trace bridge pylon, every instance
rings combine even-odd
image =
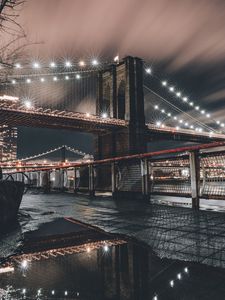
[[[101,116],[101,115],[106,114],[110,117],[125,120],[127,123],[127,127],[122,129],[112,131],[112,132],[102,135],[98,135],[96,139],[95,158],[100,159],[117,156],[146,152],[147,148],[147,144],[145,136],[146,131],[144,105],[143,80],[143,62],[140,58],[128,56],[120,63],[111,65],[110,67],[105,70],[98,73],[98,88],[96,108],[96,114]]]

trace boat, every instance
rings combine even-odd
[[[14,221],[16,221],[17,215],[22,199],[22,198],[24,191],[24,184],[23,182],[8,180],[0,180],[0,225],[6,225],[10,224]]]

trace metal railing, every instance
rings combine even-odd
[[[80,192],[86,192],[93,196],[97,192],[111,192],[114,198],[142,198],[149,199],[152,194],[192,197],[192,207],[199,208],[199,198],[212,199],[225,199],[225,141],[202,145],[147,153],[89,162],[63,165],[54,167],[30,167],[22,166],[14,170],[3,169],[3,178],[22,181],[30,187],[41,188],[45,191],[58,190]]]

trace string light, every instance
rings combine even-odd
[[[72,65],[70,61],[66,61],[65,63],[65,67],[71,67]]]
[[[55,68],[56,67],[56,63],[55,62],[51,62],[50,65],[51,68]]]

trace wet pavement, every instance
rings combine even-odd
[[[51,274],[54,274],[55,267],[61,278],[60,284],[53,275],[51,282],[45,282],[44,268],[40,261],[29,270],[32,283],[17,270],[13,276],[4,278],[4,284],[10,282],[16,285],[22,298],[22,292],[25,286],[30,292],[42,289],[43,299],[51,299],[50,293],[57,288],[61,298],[66,291],[74,295],[71,299],[191,299],[224,299],[225,291],[225,214],[221,212],[203,211],[194,211],[189,208],[160,205],[137,201],[113,201],[111,197],[96,197],[92,199],[83,195],[63,194],[26,194],[23,199],[20,211],[19,223],[2,236],[0,243],[1,259],[18,251],[23,243],[23,237],[47,223],[51,224],[64,217],[71,217],[87,224],[93,225],[108,232],[115,234],[121,234],[133,239],[128,239],[126,245],[119,245],[110,247],[110,258],[104,255],[101,249],[95,249],[93,255],[96,261],[87,262],[87,258],[84,254],[76,254],[74,258],[53,258],[44,264]],[[85,291],[85,275],[88,279],[87,291]],[[34,274],[37,275],[38,280],[34,280]],[[68,267],[77,265],[75,269]],[[67,280],[74,277],[74,281]],[[58,269],[60,264],[62,269]]]

